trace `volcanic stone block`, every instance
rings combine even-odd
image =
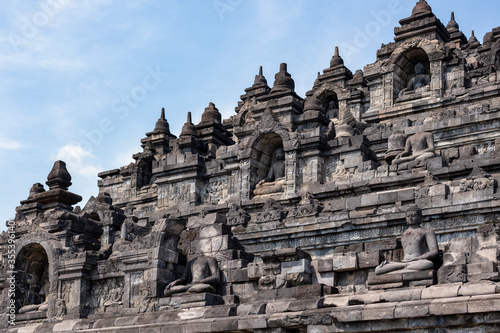
[[[220,318],[225,317],[236,316],[237,312],[237,307],[233,305],[234,306],[218,306],[208,307],[204,315],[204,318]]]
[[[461,284],[460,283],[456,283],[452,285],[442,285],[434,286],[427,288],[425,288],[422,292],[422,299],[450,298],[458,296],[458,292],[461,286]]]
[[[458,265],[449,265],[443,266],[439,269],[438,274],[438,283],[441,284],[451,283],[458,282],[465,282],[467,277],[466,271],[466,267],[463,263]]]
[[[215,294],[209,293],[196,293],[194,294],[183,294],[181,297],[181,307],[186,308],[190,307],[205,306],[216,305],[223,304],[223,300],[221,296]]]
[[[474,296],[470,297],[468,305],[468,313],[493,312],[497,312],[500,307],[500,295],[496,294],[497,295]]]
[[[325,272],[329,272],[333,271],[333,263],[332,259],[324,259],[322,260],[318,260],[318,272],[322,273]]]
[[[368,276],[368,280],[367,282],[369,285],[386,284],[398,283],[403,281],[403,274],[401,273],[393,273],[389,274],[377,275],[373,272],[370,272]]]
[[[485,262],[467,264],[467,272],[469,275],[486,273],[497,272],[498,270],[497,266],[491,261],[483,261]]]
[[[428,301],[404,301],[396,304],[396,306],[394,314],[394,318],[410,318],[425,317],[429,315],[429,306],[431,302],[430,300]]]
[[[231,319],[225,319],[221,318],[221,319],[214,320],[212,323],[212,330],[215,332],[238,331],[238,321],[233,318]]]
[[[288,307],[288,311],[293,312],[299,311],[310,310],[321,308],[323,307],[323,303],[324,299],[322,298],[315,298],[311,299],[305,299],[295,300],[291,301]]]
[[[334,254],[334,255],[332,259],[332,270],[336,272],[349,271],[358,269],[358,263],[357,254],[354,252],[347,252],[349,253],[341,254]]]
[[[366,268],[370,268],[378,266],[380,263],[381,258],[380,251],[376,250],[371,252],[366,251],[358,253],[358,264],[360,269]]]
[[[212,214],[208,214],[205,216],[196,216],[190,217],[187,224],[187,228],[191,229],[214,224],[219,223],[225,223],[226,221],[226,216],[220,213],[210,213]]]
[[[421,294],[423,289],[417,288],[414,288],[410,289],[390,291],[386,291],[380,294],[380,301],[385,302],[398,302],[409,301],[420,300],[421,298]]]
[[[364,307],[362,311],[362,320],[382,320],[393,319],[394,317],[395,308],[397,303],[382,303],[378,304],[369,304]]]
[[[347,307],[349,304],[349,300],[350,296],[334,295],[326,295],[324,298],[324,306],[327,307]]]
[[[467,313],[467,304],[470,297],[456,297],[452,298],[437,299],[432,300],[429,306],[429,314],[434,315],[451,315]]]
[[[237,315],[240,316],[254,315],[267,313],[266,312],[266,303],[262,303],[257,302],[257,303],[240,304],[237,308]]]
[[[461,286],[458,293],[459,296],[473,296],[482,295],[495,294],[496,292],[496,284],[492,282],[483,282],[483,281],[479,283],[467,283]]]
[[[260,265],[258,265],[254,263],[249,263],[247,267],[247,270],[248,276],[250,280],[254,280],[259,279],[262,275],[263,277],[264,273]]]
[[[347,308],[333,308],[331,314],[333,319],[338,322],[351,322],[362,321],[362,312],[363,308],[367,305],[358,305],[354,306],[351,306]]]
[[[265,311],[268,314],[280,313],[285,312],[288,310],[289,306],[292,301],[288,300],[284,301],[280,300],[281,301],[274,301],[268,302]]]
[[[471,237],[463,237],[461,238],[456,238],[452,239],[447,247],[446,251],[443,256],[443,265],[459,265],[467,263],[467,257],[472,251],[472,244]]]
[[[231,227],[225,224],[214,224],[212,225],[204,226],[199,229],[198,236],[200,238],[210,238],[212,237],[231,234]]]
[[[248,330],[263,329],[268,327],[267,319],[266,316],[257,316],[259,317],[255,317],[247,319],[239,319],[238,322],[238,329],[241,330]]]
[[[380,250],[391,250],[396,249],[401,247],[401,245],[399,241],[395,239],[391,239],[389,240],[384,240],[380,241],[370,242],[364,244],[365,251],[370,252],[374,252]]]
[[[282,274],[293,273],[311,273],[311,261],[308,259],[299,259],[301,260],[281,262],[281,270]]]

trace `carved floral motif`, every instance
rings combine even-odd
[[[495,179],[488,173],[478,166],[474,166],[474,167],[470,175],[465,179],[460,182],[460,192],[466,192],[476,190],[482,190],[488,188],[494,188],[496,183]]]
[[[271,198],[268,198],[263,206],[262,211],[257,214],[256,219],[256,223],[261,223],[275,221],[280,221],[286,217],[287,213],[279,203],[275,200]]]

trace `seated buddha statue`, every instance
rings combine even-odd
[[[401,242],[403,247],[404,255],[402,262],[391,262],[385,261],[375,268],[375,274],[380,275],[395,271],[406,270],[418,271],[423,270],[429,270],[434,268],[434,261],[439,255],[439,251],[436,236],[433,230],[421,227],[420,224],[422,216],[422,210],[416,205],[410,205],[406,211],[406,220],[409,227],[401,236]]]
[[[164,295],[168,297],[174,294],[187,292],[190,293],[202,293],[206,292],[211,293],[215,293],[217,287],[220,281],[220,272],[216,258],[201,255],[189,262],[182,276],[178,279],[168,284],[164,291]]]
[[[424,65],[421,63],[417,63],[415,66],[415,77],[412,78],[408,83],[406,88],[400,91],[399,95],[400,97],[407,94],[411,93],[418,89],[429,85],[430,83],[430,77],[429,75],[424,73]]]
[[[274,193],[278,193],[283,191],[285,183],[285,157],[283,148],[277,148],[274,154],[276,162],[270,167],[267,177],[258,182],[254,191],[254,195],[260,195]]]
[[[398,154],[392,162],[393,165],[398,165],[402,163],[413,161],[422,161],[430,158],[435,157],[435,147],[433,138],[433,134],[428,132],[420,132],[412,135],[406,140],[405,149],[402,153]]]

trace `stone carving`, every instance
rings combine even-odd
[[[190,198],[189,194],[191,190],[192,184],[188,182],[177,182],[179,183],[170,184],[165,187],[161,188],[158,193],[159,199],[159,203],[161,207],[167,207],[174,206],[180,203],[185,203],[189,202]]]
[[[38,293],[38,295],[41,299],[45,299],[42,303],[38,304],[32,304],[26,305],[20,308],[18,312],[20,313],[18,314],[37,312],[42,312],[47,310],[48,308],[48,298],[50,287],[50,283],[47,281],[42,287]],[[29,294],[30,296],[31,291],[32,290],[28,291],[28,299],[30,299]]]
[[[323,204],[319,200],[315,198],[313,194],[307,192],[302,195],[301,200],[297,207],[293,209],[293,216],[296,217],[314,216],[320,213],[323,208]]]
[[[391,262],[385,261],[375,268],[375,273],[378,275],[385,274],[393,271],[410,270],[428,270],[434,268],[433,260],[438,259],[439,253],[435,232],[430,229],[425,229],[420,226],[422,211],[417,205],[410,205],[406,211],[406,218],[409,228],[403,234],[401,238],[404,254],[403,262]]]
[[[404,151],[396,156],[392,163],[395,165],[398,165],[406,162],[417,161],[424,161],[430,158],[435,157],[435,150],[434,141],[432,133],[424,132],[420,132],[413,135],[406,140],[405,149]]]
[[[415,66],[415,77],[412,78],[408,83],[407,87],[404,89],[400,91],[400,96],[410,93],[420,88],[428,86],[430,83],[430,77],[429,75],[424,73],[424,65],[421,63],[417,63]]]
[[[350,178],[351,174],[345,167],[344,163],[342,161],[338,161],[335,166],[336,168],[335,172],[329,177],[329,181],[333,182],[337,180],[347,179]]]
[[[286,280],[281,274],[281,264],[278,258],[271,258],[263,261],[262,268],[264,274],[259,278],[258,283],[259,289],[262,290],[277,289],[282,288],[286,286]]]
[[[470,175],[465,179],[460,182],[460,192],[464,192],[476,190],[482,190],[488,188],[494,188],[496,183],[495,179],[488,173],[478,166],[474,166],[474,167]]]
[[[141,297],[139,302],[138,309],[139,313],[141,313],[157,311],[158,307],[158,302],[157,298],[153,297],[151,291],[149,287],[149,285],[143,285],[140,289],[140,297]]]
[[[164,296],[170,296],[173,294],[186,292],[193,293],[201,293],[206,292],[211,293],[215,293],[220,281],[220,273],[217,261],[215,258],[203,255],[202,255],[190,261],[184,271],[183,276],[167,285],[164,292]]]
[[[112,278],[110,287],[107,296],[104,300],[103,306],[105,307],[122,305],[123,304],[122,299],[124,288],[123,284],[120,283],[115,280],[117,279],[113,279]]]
[[[258,137],[264,134],[270,133],[274,133],[278,134],[281,138],[283,142],[284,148],[287,151],[297,149],[300,145],[300,137],[299,133],[295,132],[290,132],[284,125],[279,122],[278,118],[270,108],[267,108],[262,115],[262,116],[255,129],[254,137]],[[243,156],[239,154],[238,158],[243,158]]]
[[[388,139],[388,149],[386,153],[384,158],[389,165],[399,154],[404,153],[407,137],[401,129],[396,129],[391,135]]]
[[[261,195],[273,193],[278,193],[283,191],[286,183],[285,178],[285,156],[283,148],[277,148],[274,153],[275,162],[272,165],[269,170],[267,177],[258,182],[254,191],[254,195]]]
[[[256,220],[257,223],[261,223],[275,221],[280,221],[286,217],[287,213],[279,203],[275,200],[269,197],[264,204],[261,212],[257,213]]]
[[[364,130],[370,126],[366,122],[357,120],[349,109],[346,109],[342,117],[342,121],[338,131],[341,132],[341,127],[347,126],[351,127],[353,132],[345,127],[343,131],[346,133],[345,135],[341,135],[337,132],[337,137],[343,136],[347,136],[358,135],[362,134]],[[347,134],[348,132],[350,135]]]
[[[123,305],[122,299],[124,290],[124,283],[122,278],[112,278],[95,283],[91,291],[90,300],[89,302],[92,308],[93,307],[95,312],[104,312],[106,308],[111,307],[115,307]]]
[[[66,305],[66,301],[63,299],[58,299],[54,302],[54,306],[52,308],[52,312],[53,316],[49,319],[49,322],[60,321],[58,320],[63,320],[67,312]]]
[[[478,154],[484,154],[495,151],[495,143],[493,142],[487,142],[489,143],[484,143],[479,145],[475,147],[477,151]]]
[[[129,234],[129,225],[133,225],[134,224],[128,221],[130,220],[126,220],[122,223],[120,233],[120,238],[113,244],[112,249],[113,255],[117,255],[121,251],[121,247],[127,245],[131,243],[131,238]]]
[[[29,199],[33,199],[36,195],[40,193],[45,192],[45,190],[42,184],[40,183],[35,183],[30,190],[30,192],[28,198]]]
[[[250,215],[243,209],[238,205],[234,203],[230,203],[232,204],[229,204],[229,210],[227,214],[226,215],[227,220],[227,224],[231,226],[244,225],[246,225],[250,220]]]
[[[420,186],[419,185],[415,191],[415,198],[422,198],[428,196],[430,192],[430,188],[435,185],[440,185],[441,181],[430,172],[426,171],[424,181]]]
[[[228,193],[229,185],[227,179],[218,177],[220,178],[218,178],[213,179],[210,183],[209,181],[207,192],[207,201],[220,201],[224,200],[228,197]]]
[[[483,104],[479,105],[475,104],[477,105],[466,106],[464,107],[460,107],[458,112],[457,113],[457,114],[462,115],[484,114],[491,112],[490,111],[490,104]]]

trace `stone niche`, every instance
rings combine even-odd
[[[22,248],[16,259],[16,269],[19,273],[16,278],[16,294],[15,296],[17,312],[21,314],[26,313],[32,313],[36,312],[41,315],[46,315],[48,307],[49,294],[50,290],[49,271],[49,264],[47,254],[44,248],[38,244],[29,244]]]
[[[252,154],[250,159],[251,169],[251,178],[250,183],[251,189],[255,189],[256,184],[268,176],[270,168],[277,162],[275,152],[279,149],[283,149],[283,143],[281,137],[275,133],[267,133],[257,140],[252,149]]]
[[[427,83],[422,82],[420,87],[414,87],[412,83],[415,79],[417,75],[416,72],[417,65],[421,65],[421,72],[420,76],[430,77],[430,64],[428,56],[422,48],[412,48],[403,53],[397,60],[394,67],[394,98],[401,98],[402,100],[419,98],[424,96],[429,90],[430,79]]]

